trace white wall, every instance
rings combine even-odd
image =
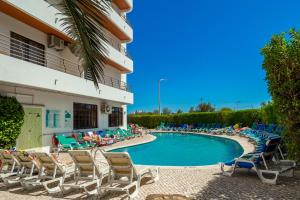
[[[80,103],[92,104],[97,105],[98,111],[98,128],[93,130],[108,129],[108,114],[101,113],[100,109],[103,102],[111,106],[119,107],[123,107],[124,111],[124,124],[122,128],[126,128],[127,124],[127,111],[126,106],[124,106],[120,103],[118,103],[96,99],[91,98],[87,98],[76,96],[60,94],[52,92],[43,91],[27,88],[0,84],[0,93],[4,95],[13,96],[17,98],[20,103],[28,105],[40,105],[43,111],[42,122],[43,143],[44,149],[48,150],[52,146],[51,142],[51,138],[53,133],[69,133],[73,131],[73,102]],[[54,109],[60,111],[61,117],[59,122],[60,126],[57,128],[47,128],[45,123],[46,119],[45,114],[47,109]],[[71,112],[72,116],[72,127],[65,127],[64,116],[65,111]],[[74,131],[80,131],[79,129]]]

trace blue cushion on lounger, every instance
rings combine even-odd
[[[250,169],[255,166],[251,163],[241,162],[237,162],[237,166],[241,168],[246,168]]]
[[[254,167],[254,165],[250,163],[242,162],[237,162],[237,166],[241,168],[245,168],[252,169],[250,168]],[[234,165],[235,161],[236,160],[231,160],[233,161],[226,162],[225,165],[230,166]]]

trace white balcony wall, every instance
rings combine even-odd
[[[57,91],[55,92],[77,95],[122,103],[127,104],[133,104],[133,94],[129,92],[108,86],[99,83],[99,90],[96,89],[92,81],[86,80],[82,78],[71,75],[55,70],[28,62],[17,59],[6,55],[0,54],[0,80],[4,83],[21,85],[34,88],[38,88],[44,90]]]
[[[61,27],[61,24],[58,19],[62,16],[56,15],[56,14],[60,12],[55,8],[52,6],[49,7],[49,3],[43,0],[7,0],[10,3],[26,12],[31,15],[47,24],[52,27],[58,30],[62,31],[64,27]],[[132,39],[133,37],[133,31],[132,29],[126,22],[114,9],[110,9],[107,16],[118,28],[119,29],[130,38]]]
[[[62,30],[61,23],[57,20],[55,19],[59,19],[60,16],[55,14],[59,13],[57,9],[52,6],[49,5],[49,3],[43,0],[6,0],[10,3],[31,15],[47,24],[52,27],[58,30]]]
[[[107,15],[110,20],[124,33],[132,40],[133,38],[133,30],[131,26],[126,22],[124,18],[123,18],[112,8],[111,8]]]
[[[125,11],[128,12],[132,11],[133,7],[133,0],[123,0],[127,2],[127,4],[131,5],[130,6],[130,10]]]
[[[104,42],[106,46],[107,50],[107,57],[111,60],[123,67],[127,69],[129,72],[133,72],[133,61],[125,55],[119,51],[117,50],[109,44],[105,42]]]
[[[131,11],[132,11],[133,7],[133,0],[122,0],[124,1],[128,4],[130,8],[127,10],[123,10],[123,12],[127,12],[127,13]],[[113,0],[113,2],[114,2],[114,1]]]

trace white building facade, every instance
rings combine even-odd
[[[107,58],[104,70],[104,79],[99,85],[99,90],[93,84],[88,75],[83,72],[77,57],[72,54],[68,46],[73,41],[63,30],[58,19],[59,10],[49,5],[58,0],[1,0],[0,6],[0,95],[15,96],[23,105],[25,112],[25,121],[22,128],[22,132],[17,141],[17,148],[22,149],[41,149],[48,152],[52,146],[52,138],[54,134],[77,132],[92,130],[114,129],[118,127],[127,128],[127,105],[133,104],[133,94],[127,84],[126,75],[133,72],[133,61],[126,50],[126,44],[133,40],[133,31],[125,15],[132,10],[133,0],[112,0],[111,9],[104,17],[105,21],[104,25],[108,43],[104,43],[107,50]]]

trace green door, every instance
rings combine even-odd
[[[25,116],[24,117],[24,123],[21,130],[21,134],[19,136],[17,140],[17,149],[22,150],[34,148],[42,147],[42,108],[30,107],[24,107]]]

